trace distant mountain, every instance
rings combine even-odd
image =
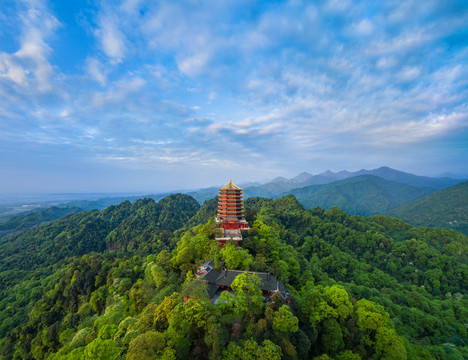
[[[389,168],[384,166],[377,169],[371,170],[362,170],[352,173],[356,176],[368,174],[378,176],[385,179],[397,182],[415,186],[420,187],[429,187],[437,189],[442,189],[459,183],[463,181],[463,180],[448,178],[449,177],[439,178],[435,178],[423,176],[419,176]]]
[[[255,182],[251,182],[239,183],[238,186],[243,187],[253,186],[257,186],[262,184],[262,182],[257,181]]]
[[[253,197],[260,197],[275,198],[294,189],[302,188],[308,186],[329,184],[338,181],[362,175],[374,175],[384,179],[411,185],[418,187],[428,187],[436,190],[457,184],[462,181],[446,177],[442,178],[434,178],[414,175],[385,167],[372,170],[362,170],[355,172],[351,172],[343,170],[336,173],[328,170],[322,173],[315,175],[305,172],[303,172],[294,177],[289,179],[279,176],[272,180],[264,184],[256,183],[246,183],[241,185],[244,189],[244,198]],[[103,209],[111,205],[115,205],[127,200],[133,202],[139,199],[146,198],[150,198],[157,201],[171,193],[158,194],[137,196],[126,196],[102,198],[95,200],[79,200],[67,202],[66,205],[78,207],[84,210]],[[219,186],[212,187],[183,192],[193,197],[201,204],[208,200],[213,198],[218,195]],[[0,219],[0,223],[4,222],[8,219]],[[424,194],[432,192],[425,189]],[[416,198],[411,197],[410,201]]]
[[[308,181],[314,176],[306,172],[302,172],[302,173],[291,179],[288,181],[295,183],[304,183]]]
[[[317,206],[328,209],[334,206],[338,207],[350,214],[367,216],[375,214],[381,214],[411,201],[419,198],[433,191],[431,188],[420,188],[413,186],[383,179],[373,175],[361,175],[327,184],[321,185],[314,185],[291,190],[284,194],[292,194],[302,203],[305,208],[312,208]]]
[[[400,218],[409,223],[415,225],[447,228],[462,232],[468,236],[468,182],[464,182],[442,190],[441,190],[425,196],[415,201],[400,207],[387,213],[387,215]]]
[[[188,192],[187,195],[189,195],[193,197],[201,204],[202,204],[206,201],[213,198],[218,195],[219,189],[219,187],[208,187],[210,188],[205,188],[194,191]]]
[[[270,181],[270,183],[286,182],[288,181],[288,179],[284,177],[280,176],[277,177]]]
[[[468,174],[463,174],[447,172],[436,177],[441,178],[448,177],[454,179],[460,179],[464,180],[468,179]]]
[[[354,176],[352,172],[345,171],[345,170],[335,173],[329,170],[326,171],[315,176],[319,176],[323,178],[329,178],[335,180],[341,180]]]
[[[380,177],[384,179],[419,187],[430,187],[436,189],[440,189],[452,186],[463,181],[460,177],[434,177],[420,176],[404,172],[384,166],[377,169],[369,170],[364,169],[354,172],[342,171],[335,173],[328,170],[327,171],[317,175],[314,177],[329,178],[335,181],[362,175],[372,175]]]
[[[0,225],[0,231],[17,231],[27,229],[50,221],[58,219],[69,214],[76,213],[83,211],[80,207],[73,206],[59,207],[53,206],[46,209],[42,210],[33,211],[14,216],[6,222]]]
[[[339,179],[338,177],[322,175],[323,174],[316,175],[312,175],[306,172],[304,172],[290,179],[287,179],[283,177],[278,177],[269,182],[268,183],[256,186],[249,186],[244,189],[244,197],[261,197],[274,198],[279,196],[284,193],[296,188],[301,188],[306,186],[330,183]]]
[[[302,188],[313,185],[322,185],[363,175],[373,175],[386,180],[409,185],[421,188],[427,188],[422,192],[425,194],[460,183],[462,180],[445,177],[443,178],[435,178],[423,176],[419,176],[386,167],[381,167],[377,169],[369,170],[362,169],[356,172],[351,172],[343,170],[335,173],[329,170],[316,175],[311,175],[310,173],[304,172],[290,179],[282,177],[278,177],[265,184],[254,186],[248,186],[244,188],[244,197],[256,197],[256,196],[273,198],[289,192],[293,189]],[[421,196],[421,192],[417,192],[417,196]],[[196,198],[195,193],[189,193]],[[418,197],[411,197],[412,200]]]
[[[276,197],[285,192],[298,187],[298,184],[287,182],[281,182],[272,182],[258,186],[253,186],[244,188],[244,198],[253,197],[263,197],[272,198]]]

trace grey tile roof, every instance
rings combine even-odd
[[[218,291],[219,287],[219,286],[209,283],[207,285],[207,289],[208,297],[211,299],[215,294]]]
[[[268,273],[256,272],[236,270],[229,270],[227,269],[220,272],[216,280],[212,275],[209,281],[222,286],[230,286],[237,276],[243,273],[255,274],[261,279],[261,283],[260,288],[264,291],[274,291],[278,290],[281,292],[285,291],[284,285],[279,281],[275,275]]]
[[[216,283],[217,285],[217,281],[215,281],[219,278],[220,274],[217,270],[213,269],[207,273],[203,278],[207,281],[211,283]]]
[[[207,291],[210,298],[212,297],[221,286],[230,287],[237,276],[243,273],[254,274],[260,278],[261,282],[260,287],[262,291],[267,291],[271,293],[279,291],[284,298],[290,295],[285,293],[287,291],[283,283],[279,281],[275,275],[268,273],[226,269],[218,271],[214,268],[215,264],[213,260],[208,260],[198,268],[200,269],[205,269],[196,274],[198,278],[206,281],[208,286]]]
[[[213,260],[206,260],[203,264],[198,267],[201,268],[199,267],[211,266],[213,269],[215,266],[215,261]]]

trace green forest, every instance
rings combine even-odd
[[[336,206],[350,214],[368,216],[377,214],[381,214],[417,199],[435,190],[434,189],[425,187],[418,187],[402,183],[393,182],[373,175],[361,175],[355,177],[323,185],[313,185],[291,190],[287,194],[293,194],[305,208],[310,208],[318,206],[327,209]]]
[[[251,228],[243,233],[244,240],[237,246],[229,243],[221,250],[215,239],[218,230],[215,221],[217,198],[209,200],[202,206],[190,195],[174,194],[160,200],[146,199],[110,206],[103,210],[85,211],[69,215],[34,228],[0,237],[0,359],[315,359],[319,360],[398,359],[441,359],[460,360],[468,358],[468,237],[454,230],[412,226],[398,219],[379,215],[370,217],[352,216],[335,207],[327,210],[317,207],[306,211],[292,194],[278,199],[250,198],[244,202],[245,216]],[[205,283],[194,278],[197,267],[207,259],[225,262],[227,268],[275,273],[292,295],[288,304],[278,296],[263,298],[255,273],[239,276],[232,285],[233,293],[224,293],[218,304],[212,304],[207,296]]]
[[[468,182],[465,182],[440,190],[434,193],[430,194],[415,201],[404,205],[388,213],[388,215],[400,218],[414,225],[420,225],[453,229],[468,235]]]

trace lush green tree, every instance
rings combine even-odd
[[[210,347],[210,351],[209,356],[210,360],[218,360],[222,359],[223,350],[224,350],[229,340],[229,335],[227,329],[217,316],[213,315],[208,318],[206,324],[206,328],[204,341],[206,345]]]
[[[246,250],[241,248],[237,248],[235,244],[231,243],[227,243],[221,251],[221,257],[225,262],[226,267],[233,269],[237,269],[248,270],[254,261],[252,255]]]
[[[286,335],[286,336],[290,333],[298,332],[298,325],[299,321],[298,318],[291,313],[289,306],[285,305],[282,305],[277,312],[274,313],[272,325],[273,330],[279,334]]]
[[[224,352],[224,359],[229,360],[248,360],[252,359],[265,360],[277,360],[281,359],[282,355],[281,348],[277,345],[268,340],[264,340],[260,346],[255,340],[249,339],[240,344],[230,343],[228,347]]]
[[[376,332],[375,337],[375,350],[377,358],[384,360],[397,359],[407,359],[407,353],[403,342],[397,335],[394,330],[386,327],[379,327]]]
[[[342,329],[338,323],[334,318],[329,318],[323,321],[322,328],[322,332],[320,338],[320,347],[322,351],[330,355],[334,355],[344,349],[345,345],[343,338],[343,333]]]
[[[231,287],[234,293],[232,294],[228,292],[223,292],[219,299],[220,304],[224,302],[231,306],[235,307],[237,316],[241,317],[245,317],[248,321],[252,321],[261,311],[263,304],[262,292],[260,288],[261,280],[257,275],[250,273],[242,273],[237,275],[231,285]]]
[[[131,341],[127,354],[126,359],[129,360],[151,360],[155,359],[176,360],[175,351],[166,345],[165,335],[154,331],[150,331],[140,335]]]
[[[84,359],[88,360],[95,359],[109,360],[113,360],[117,358],[121,351],[120,347],[116,346],[115,342],[111,339],[105,339],[97,338],[87,345],[84,351]]]

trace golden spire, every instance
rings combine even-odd
[[[221,188],[221,190],[242,190],[242,188],[241,188],[236,185],[232,183],[232,179],[230,179],[229,183]]]

